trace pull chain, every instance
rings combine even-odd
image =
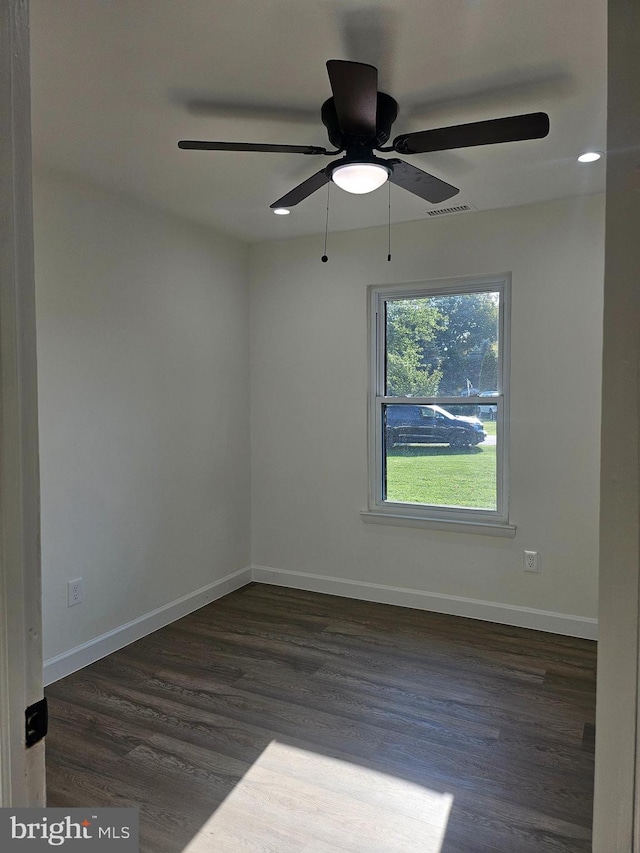
[[[391,188],[390,190],[391,184],[388,180],[388,254],[387,261],[390,262],[391,260]]]
[[[324,264],[328,261],[327,248],[328,223],[329,215],[329,200],[331,180],[327,185],[327,198],[326,213],[325,230],[324,249],[324,253],[321,259]]]

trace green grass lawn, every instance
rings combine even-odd
[[[407,445],[394,448],[387,455],[387,501],[426,504],[430,505],[496,509],[496,446],[457,449],[444,446]],[[488,427],[493,426],[495,435],[495,423],[486,422],[485,431],[490,434]]]
[[[495,421],[487,420],[483,420],[483,427],[487,435],[491,435],[496,436],[496,429],[497,425]]]

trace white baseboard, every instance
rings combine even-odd
[[[43,679],[45,685],[51,684],[216,600],[244,586],[252,581],[387,604],[443,613],[593,640],[597,639],[597,620],[592,618],[417,590],[313,574],[309,574],[255,565],[244,568],[200,589],[51,659],[44,662]]]
[[[252,580],[257,582],[364,600],[437,612],[587,639],[597,640],[597,620],[592,618],[468,598],[352,580],[348,580],[313,574],[308,574],[255,565],[252,568]]]
[[[45,686],[54,682],[98,660],[220,598],[251,582],[252,578],[252,571],[250,567],[246,567],[210,584],[94,639],[46,661],[43,670],[43,679]]]

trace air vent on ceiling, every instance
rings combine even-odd
[[[447,214],[451,214],[469,211],[477,209],[472,205],[464,204],[462,205],[437,209],[431,209],[426,211],[426,215],[433,217]]]

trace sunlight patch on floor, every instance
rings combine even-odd
[[[276,851],[280,853],[357,853],[440,853],[453,800],[453,794],[429,789],[405,780],[343,760],[273,740],[224,801],[184,849],[182,853],[212,853],[220,851]]]

